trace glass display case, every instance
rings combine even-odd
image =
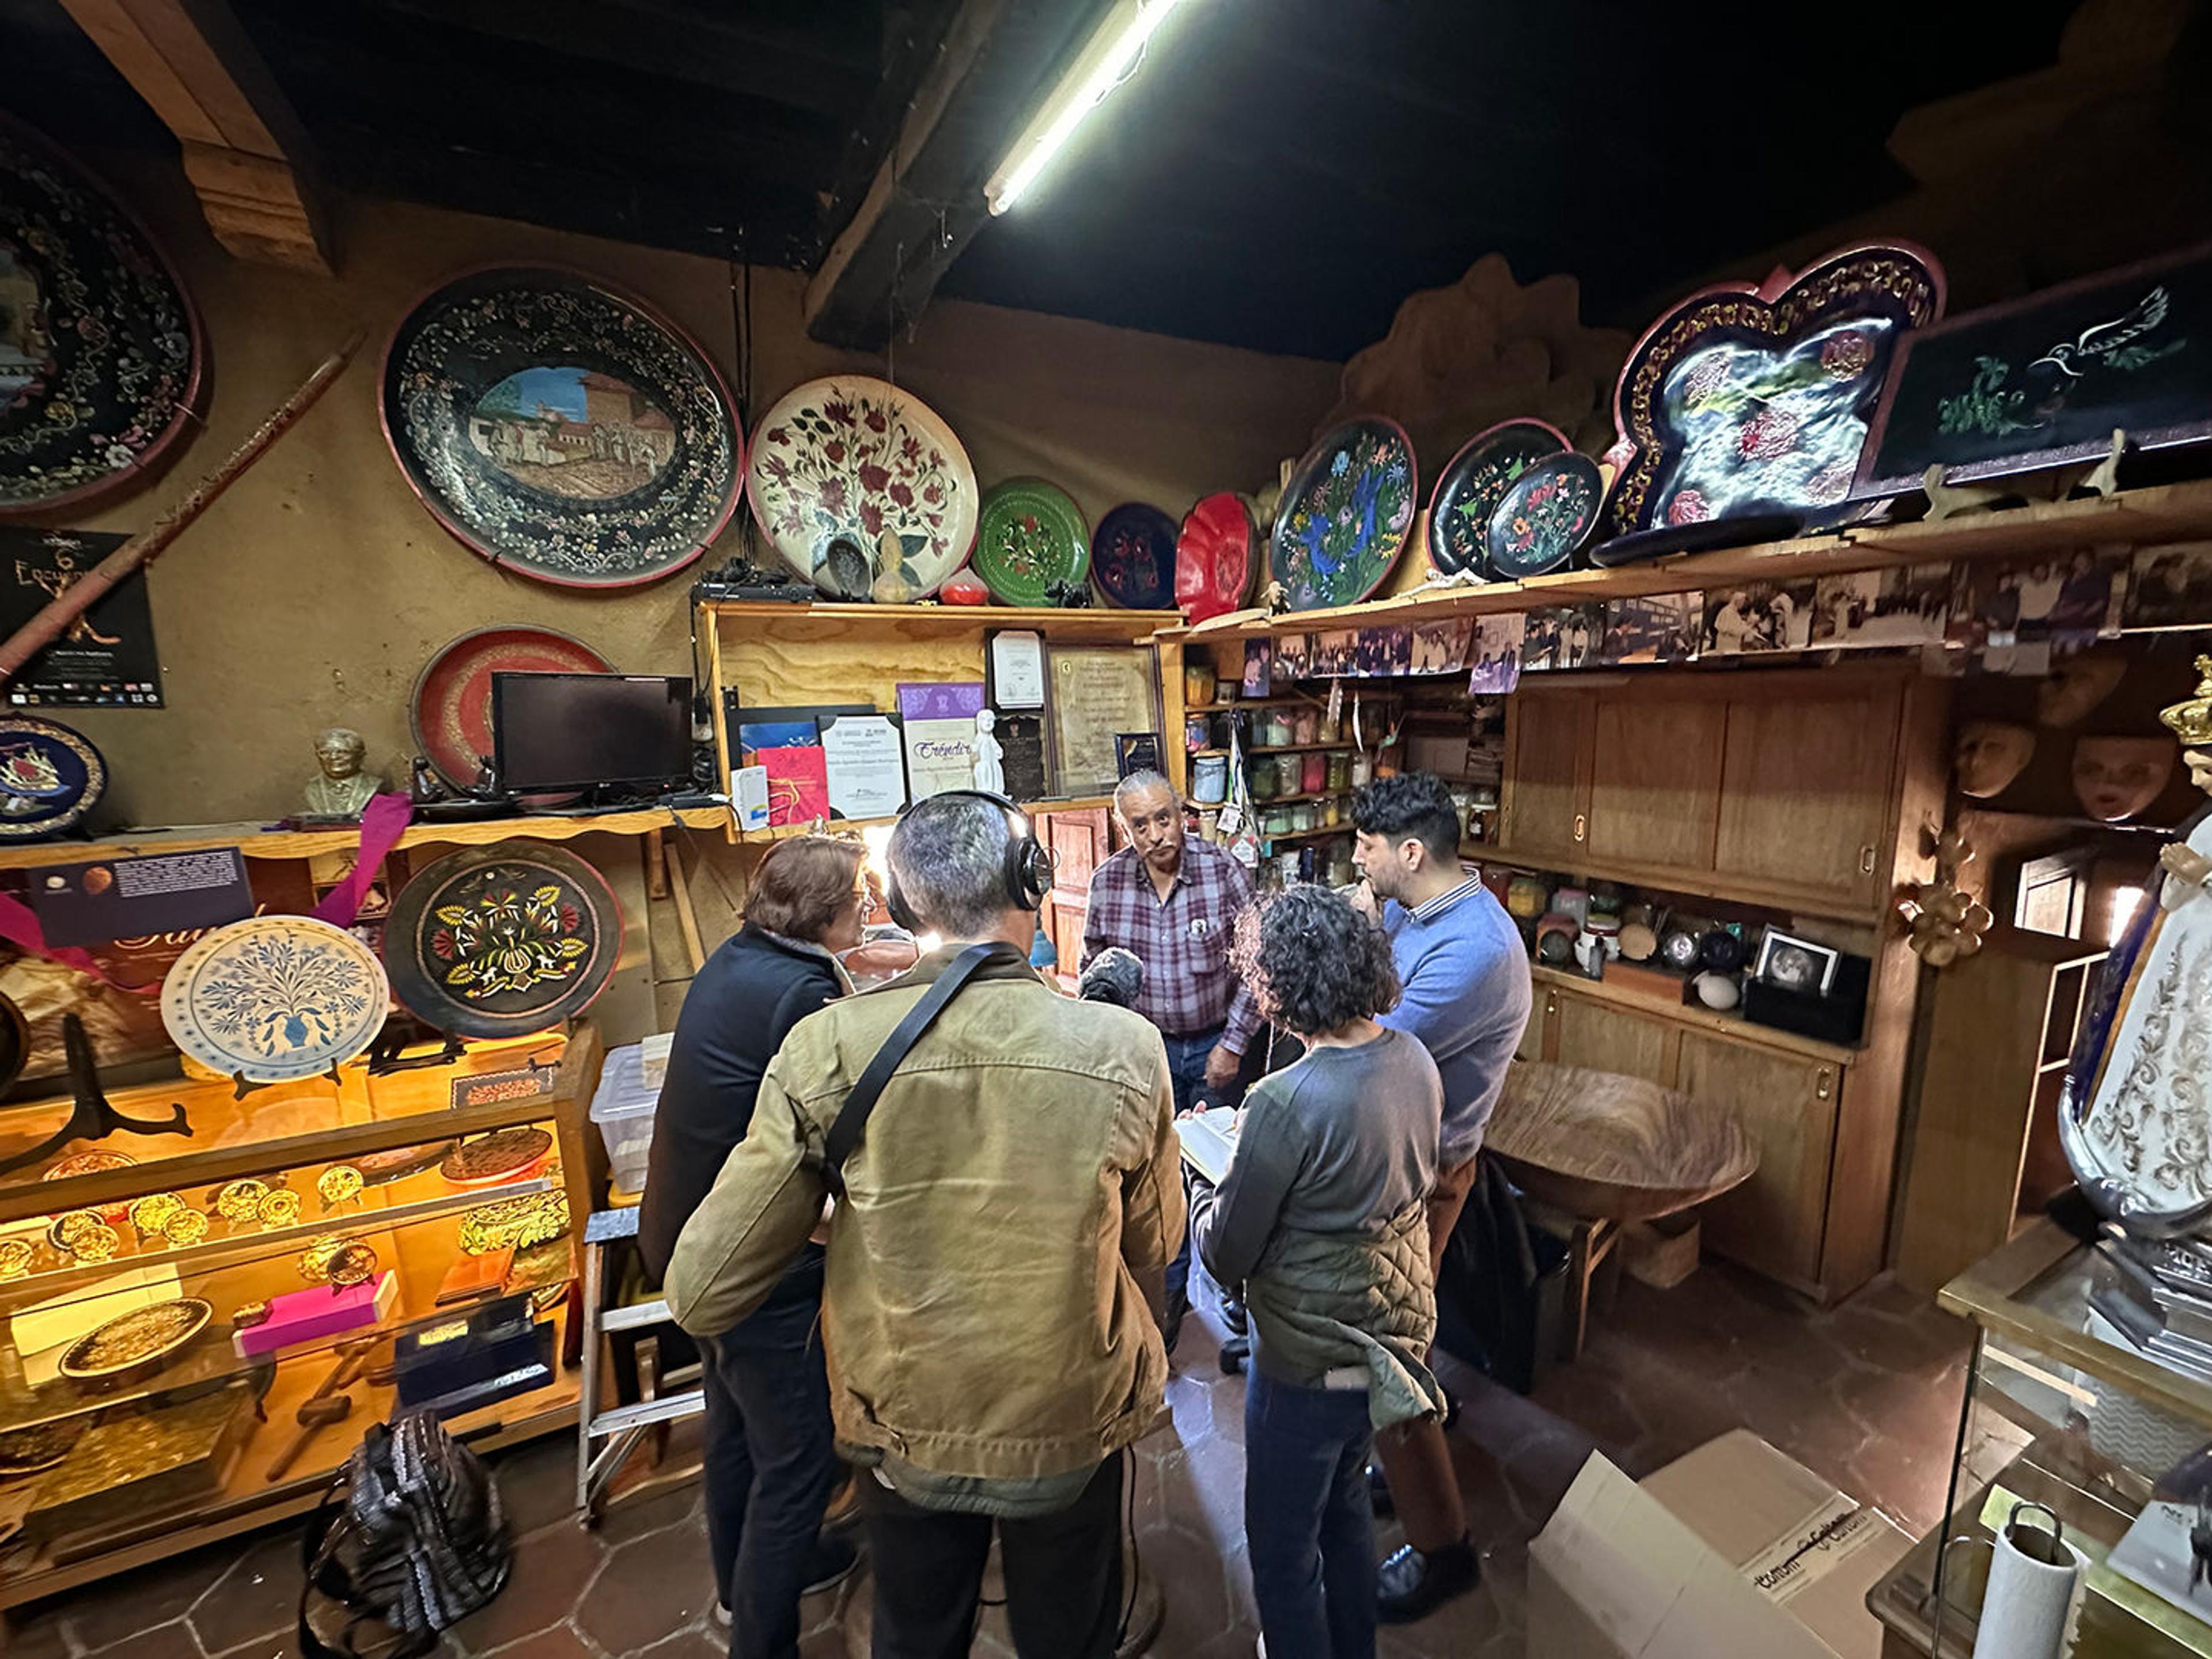
[[[1884,1659],[1971,1654],[1982,1609],[1993,1535],[2021,1501],[2049,1506],[2087,1563],[2074,1652],[2084,1658],[2212,1655],[2212,1476],[2203,1453],[2212,1445],[2212,1346],[2198,1357],[2188,1296],[2163,1298],[2151,1288],[2160,1273],[2191,1272],[2191,1251],[2081,1242],[2049,1219],[2039,1219],[1940,1292],[1940,1304],[1973,1321],[1977,1332],[1943,1525],[1927,1536],[1869,1594],[1869,1605],[1885,1628]],[[2165,1317],[2145,1316],[2164,1299]]]
[[[313,1505],[366,1426],[401,1407],[429,1405],[471,1443],[497,1443],[573,1424],[577,1395],[568,1325],[576,1265],[574,1242],[605,1161],[585,1119],[603,1053],[595,1029],[398,1056],[398,1069],[356,1060],[331,1075],[240,1092],[229,1081],[177,1080],[110,1091],[110,1103],[127,1118],[165,1121],[180,1105],[188,1130],[70,1141],[0,1177],[0,1608]],[[67,1096],[0,1109],[0,1164],[39,1148],[70,1119]]]

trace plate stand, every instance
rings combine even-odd
[[[0,1176],[40,1161],[71,1140],[100,1140],[119,1132],[143,1135],[177,1133],[190,1137],[192,1133],[184,1105],[173,1103],[166,1120],[144,1120],[130,1117],[116,1109],[99,1086],[91,1047],[81,1018],[73,1013],[63,1016],[63,1034],[74,1103],[70,1118],[56,1133],[37,1146],[0,1163]]]
[[[2109,450],[2101,460],[2087,465],[2076,464],[2044,470],[1999,485],[1945,485],[1940,464],[1929,465],[1922,485],[1930,504],[1927,520],[1931,522],[1967,514],[1990,510],[2002,503],[2023,498],[2063,502],[2080,489],[2103,498],[2116,492],[2118,466],[2127,446],[2124,428],[2114,428]]]

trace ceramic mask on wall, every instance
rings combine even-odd
[[[2075,793],[2088,815],[2103,822],[2121,822],[2141,813],[2161,793],[2172,776],[2177,752],[2172,742],[2154,737],[2084,737],[2076,741],[2071,766]]]
[[[2024,726],[2006,722],[1976,720],[1966,723],[1960,730],[1954,756],[1955,780],[1960,793],[1980,799],[1999,795],[2015,781],[2032,758],[2037,742],[2035,732]]]
[[[2127,661],[2118,657],[2075,657],[2054,665],[2050,676],[2039,686],[2037,698],[2038,720],[2045,726],[2069,727],[2077,725],[2109,696],[2126,673]]]

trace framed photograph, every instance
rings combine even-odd
[[[1951,483],[2017,474],[2106,454],[2115,428],[2124,429],[2130,449],[2146,450],[2212,440],[2212,242],[2176,255],[2117,270],[1905,332],[1898,343],[1861,460],[1856,495],[1899,494],[1917,489],[1929,465],[1941,465]]]
[[[2148,629],[2212,626],[2212,543],[2146,547],[2136,550],[2121,617],[2124,628]]]
[[[1158,733],[1161,718],[1152,651],[1145,647],[1048,645],[1048,661],[1051,697],[1050,741],[1054,793],[1061,798],[1086,796],[1109,792],[1121,778],[1116,738],[1132,732]]]
[[[2013,908],[2013,923],[2016,929],[2074,939],[2081,939],[2093,856],[2088,848],[2075,848],[2043,857],[2022,860],[2018,867]]]
[[[1125,779],[1135,773],[1147,771],[1164,774],[1158,733],[1147,732],[1116,733],[1115,739],[1117,780]]]
[[[1753,976],[1763,983],[1803,994],[1826,994],[1832,987],[1841,952],[1769,927],[1765,933],[1753,967]]]

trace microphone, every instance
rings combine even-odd
[[[1079,994],[1082,1000],[1103,1002],[1126,1008],[1132,1008],[1143,989],[1146,970],[1141,960],[1125,948],[1115,946],[1103,951],[1083,971],[1079,981]]]

